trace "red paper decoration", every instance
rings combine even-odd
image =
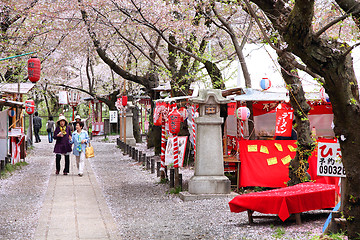
[[[241,120],[244,121],[246,121],[250,116],[250,110],[246,107],[239,107],[236,111],[236,117]]]
[[[26,101],[25,102],[25,109],[26,113],[30,115],[34,113],[35,108],[35,104],[33,100],[28,100]]]
[[[236,107],[236,102],[231,102],[227,104],[228,108],[228,115],[234,115]]]
[[[260,82],[260,87],[264,90],[268,90],[271,86],[271,81],[267,78],[262,78],[262,80]]]
[[[176,109],[174,109],[169,115],[169,131],[173,134],[178,134],[180,130],[180,125],[182,117],[178,110]]]
[[[40,78],[40,76],[41,64],[39,59],[35,57],[31,57],[28,61],[28,77],[31,82],[36,83]]]
[[[122,103],[123,107],[127,106],[128,97],[126,96],[122,96]]]
[[[157,126],[161,126],[162,124],[162,112],[164,108],[164,107],[163,103],[158,102],[157,101],[156,106],[154,110],[153,116],[154,120],[154,125]]]

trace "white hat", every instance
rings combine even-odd
[[[57,121],[56,123],[59,124],[60,121],[63,120],[67,123],[65,124],[68,124],[68,122],[66,118],[64,117],[66,116],[61,115]]]
[[[80,115],[76,115],[75,120],[78,119],[80,119],[81,121],[81,119]]]

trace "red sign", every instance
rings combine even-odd
[[[236,102],[232,102],[227,104],[228,108],[228,115],[234,115],[236,107]]]
[[[293,111],[288,109],[281,108],[281,109],[278,108],[276,112],[276,119],[275,136],[281,136],[290,137],[292,132],[292,131]]]
[[[28,113],[30,115],[34,113],[35,105],[34,101],[32,100],[29,100],[25,101],[25,109],[26,113]]]

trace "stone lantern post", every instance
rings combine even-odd
[[[126,143],[132,146],[135,146],[136,144],[136,139],[134,138],[133,131],[133,115],[132,110],[134,107],[134,106],[131,101],[129,101],[126,108]]]
[[[225,104],[231,102],[223,97],[220,89],[205,89],[199,91],[199,96],[191,100],[194,104],[199,104],[199,117],[194,120],[197,125],[196,144],[195,172],[189,183],[188,193],[183,192],[180,196],[183,200],[191,200],[217,196],[228,195],[231,191],[231,182],[224,174],[223,152],[221,126],[224,120],[220,116],[220,104]]]

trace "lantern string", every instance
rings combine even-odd
[[[17,55],[13,56],[0,59],[0,61],[6,60],[18,57],[20,57],[28,55],[35,53],[37,52],[35,51],[36,52],[31,52],[19,55]]]

